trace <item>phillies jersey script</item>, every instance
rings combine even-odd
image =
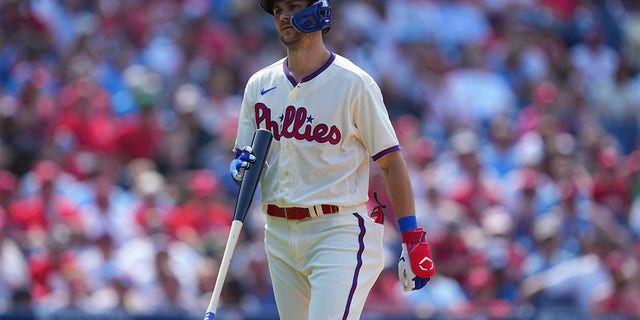
[[[249,79],[245,89],[235,147],[240,148],[250,144],[256,128],[264,128],[273,133],[273,140],[262,180],[261,197],[263,204],[274,204],[281,207],[309,207],[323,202],[346,207],[366,203],[368,194],[369,160],[368,155],[374,160],[388,153],[399,150],[399,143],[388,116],[379,87],[370,75],[342,56],[332,53],[324,65],[298,82],[289,72],[285,58],[259,71]]]

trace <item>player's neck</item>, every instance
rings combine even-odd
[[[287,53],[287,58],[288,68],[290,72],[298,81],[302,78],[321,67],[329,58],[331,54],[324,46],[321,42],[319,45],[299,48],[288,48]]]

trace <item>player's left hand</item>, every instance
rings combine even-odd
[[[417,290],[423,288],[435,273],[435,266],[426,238],[426,234],[423,228],[416,228],[402,233],[402,251],[398,267],[399,278],[404,291],[408,291]]]
[[[243,175],[240,171],[243,167],[245,170],[249,168],[251,164],[256,161],[256,157],[253,153],[251,146],[246,146],[241,149],[236,149],[234,150],[236,154],[235,158],[231,161],[230,166],[230,172],[234,180],[238,183],[242,181]]]

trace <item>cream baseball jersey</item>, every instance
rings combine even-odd
[[[369,177],[369,157],[375,160],[387,153],[400,150],[399,143],[388,116],[379,87],[370,75],[344,57],[333,53],[321,67],[298,82],[289,72],[285,58],[255,73],[248,81],[244,94],[235,146],[239,148],[250,145],[256,128],[264,128],[272,132],[274,138],[268,155],[261,186],[261,197],[263,204],[274,204],[281,207],[308,207],[324,203],[345,206],[359,205],[367,201]]]

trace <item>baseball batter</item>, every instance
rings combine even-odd
[[[265,246],[280,319],[359,319],[370,290],[383,268],[383,225],[370,217],[365,206],[368,199],[369,159],[373,159],[383,174],[391,203],[397,214],[403,240],[399,268],[400,281],[406,291],[423,288],[435,270],[423,228],[417,227],[412,187],[398,141],[388,116],[379,87],[370,76],[347,59],[326,49],[322,34],[330,30],[331,10],[328,0],[313,2],[306,0],[259,0],[260,7],[273,16],[280,39],[287,49],[287,56],[254,74],[248,81],[245,90],[234,151],[236,155],[230,166],[231,175],[240,182],[243,172],[255,159],[251,152],[252,137],[258,127],[272,131],[273,139],[260,187],[263,210],[267,216]]]

